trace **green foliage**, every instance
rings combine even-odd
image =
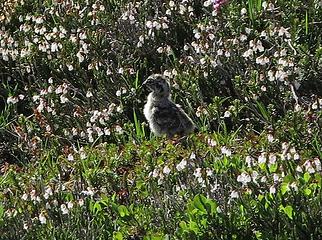
[[[322,109],[321,72],[322,68],[321,23],[322,7],[320,1],[280,1],[244,0],[216,1],[217,5],[210,1],[98,1],[94,0],[58,1],[0,1],[0,159],[0,239],[143,239],[150,240],[183,239],[322,239],[321,208]],[[161,72],[170,78],[173,100],[182,106],[196,124],[198,132],[182,138],[167,139],[154,137],[150,134],[143,115],[143,108],[147,93],[141,85],[148,75]]]

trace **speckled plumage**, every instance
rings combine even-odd
[[[177,105],[171,100],[170,93],[170,86],[167,80],[163,75],[159,74],[154,74],[147,78],[147,79],[144,83],[149,89],[151,91],[147,98],[147,102],[144,107],[144,114],[149,124],[150,129],[155,135],[160,136],[165,135],[168,137],[172,137],[175,135],[183,136],[188,134],[193,131],[195,127],[192,121],[182,109],[179,105]]]

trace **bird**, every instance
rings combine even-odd
[[[195,125],[191,119],[184,111],[180,106],[176,104],[171,100],[170,87],[169,81],[167,77],[161,74],[152,74],[143,82],[143,86],[146,86],[150,91],[150,92],[147,98],[147,101],[144,107],[144,115],[153,134],[157,136],[161,136],[166,135],[169,139],[176,135],[180,136],[184,136],[194,131]]]

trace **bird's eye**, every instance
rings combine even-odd
[[[163,90],[164,90],[162,84],[156,84],[157,90],[158,88],[161,93]]]

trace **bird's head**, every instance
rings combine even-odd
[[[170,85],[168,79],[164,76],[160,74],[154,74],[150,76],[149,76],[143,84],[145,86],[157,97],[169,97],[170,95]]]

